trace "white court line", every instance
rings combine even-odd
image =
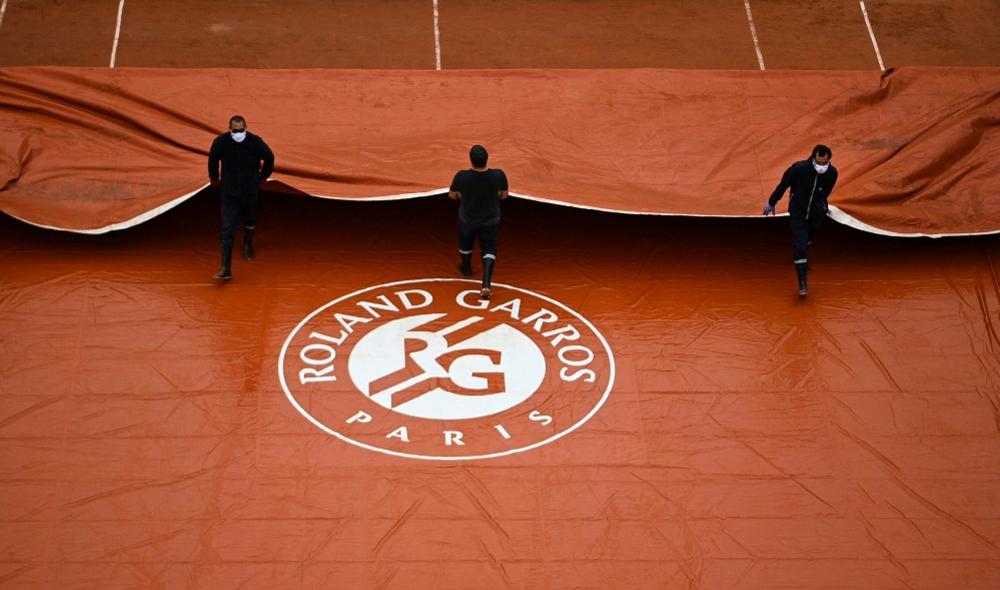
[[[871,41],[875,51],[879,66],[882,72],[885,72],[886,70],[883,60],[873,29],[864,0],[859,0],[859,4],[867,26],[868,31],[870,35]]]
[[[434,27],[436,70],[442,70],[441,55],[440,28],[439,5],[439,0],[433,0]]]
[[[116,58],[121,29],[125,0],[120,0],[118,9],[116,29],[115,34],[113,48],[111,54],[109,67],[114,68],[116,64]]]
[[[0,27],[2,27],[3,18],[6,10],[7,4],[7,0],[3,0],[2,5],[0,5]]]
[[[744,0],[745,9],[753,39],[760,71],[766,70],[763,57],[759,42],[759,40],[753,18],[749,0]]]

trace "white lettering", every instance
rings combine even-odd
[[[353,330],[352,326],[359,323],[367,323],[371,321],[371,318],[366,318],[339,313],[336,313],[334,317],[344,328],[348,333],[352,333]]]
[[[456,297],[456,303],[462,307],[470,309],[486,309],[489,302],[486,300],[478,300],[479,290],[466,290],[459,293]],[[465,300],[471,295],[475,295],[477,303],[475,304],[470,304]]]
[[[549,331],[542,334],[546,338],[556,335],[556,336],[551,342],[551,346],[556,346],[561,340],[575,340],[579,339],[580,335],[579,331],[571,325],[566,325],[566,326]],[[569,334],[568,336],[564,336],[563,334]]]
[[[308,365],[318,366],[330,364],[336,356],[336,350],[325,344],[318,344],[314,343],[306,346],[300,351],[300,360]],[[313,351],[320,351],[324,354],[323,358],[314,358],[309,354]]]
[[[382,301],[379,303],[364,301],[359,302],[356,304],[375,318],[380,318],[381,316],[378,312],[379,310],[397,312],[399,311],[398,307],[388,299],[387,295],[381,295],[376,298]]]
[[[507,432],[503,425],[498,424],[493,427],[500,433],[500,435],[505,439],[511,439],[511,435]]]
[[[589,369],[581,369],[571,374],[568,374],[569,368],[563,367],[560,371],[560,376],[563,381],[568,382],[574,382],[586,375],[590,377],[583,380],[589,383],[593,383],[596,379],[596,373]]]
[[[462,441],[463,433],[459,431],[453,431],[445,430],[443,432],[446,446],[452,446],[453,444],[456,446],[463,446],[466,444]]]
[[[429,292],[418,289],[408,290],[400,291],[396,293],[405,308],[409,310],[426,307],[433,302],[433,297]],[[416,304],[411,301],[410,295],[420,295],[424,300],[422,303]]]
[[[309,383],[322,382],[327,382],[336,381],[336,376],[331,375],[326,376],[334,370],[334,365],[331,364],[325,368],[320,370],[308,368],[304,368],[300,370],[299,375],[300,383],[304,385]]]
[[[331,343],[338,346],[342,344],[347,337],[347,333],[341,330],[340,336],[336,338],[328,336],[324,334],[316,332],[312,332],[309,338],[313,338]]]
[[[587,347],[580,345],[572,345],[563,348],[558,351],[558,357],[564,364],[575,367],[580,367],[589,364],[594,358],[594,353]],[[579,351],[584,353],[583,359],[571,360],[568,358],[571,351]]]
[[[553,422],[553,420],[550,416],[542,414],[539,411],[535,410],[529,414],[529,420],[542,423],[542,425],[547,426]]]
[[[515,298],[508,302],[497,306],[490,310],[492,312],[500,311],[500,310],[508,312],[511,318],[516,320],[519,319],[519,314],[521,303],[520,298]]]
[[[300,351],[299,357],[301,361],[307,364],[315,366],[328,365],[324,368],[319,370],[308,368],[304,368],[300,370],[299,374],[300,384],[304,384],[316,382],[327,382],[336,380],[336,376],[326,376],[334,370],[334,366],[332,362],[336,356],[336,350],[325,344],[318,344],[314,343],[306,346]],[[319,351],[323,357],[316,357],[312,352]]]
[[[408,436],[408,431],[406,426],[401,426],[386,436],[386,438],[397,438],[403,442],[410,442]]]
[[[364,424],[372,422],[372,416],[363,411],[358,411],[355,415],[346,420],[346,424],[359,423]]]
[[[521,323],[528,324],[534,323],[534,329],[537,331],[541,331],[541,325],[548,323],[552,323],[558,320],[558,316],[556,314],[549,310],[542,308],[537,312],[523,319]]]

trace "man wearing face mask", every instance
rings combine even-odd
[[[809,159],[794,163],[786,170],[763,210],[765,216],[775,214],[775,204],[783,197],[785,191],[790,188],[789,214],[793,240],[794,253],[793,258],[799,285],[799,295],[804,298],[808,293],[807,275],[809,270],[808,249],[828,213],[828,199],[836,183],[838,175],[837,169],[831,164],[832,152],[830,148],[821,144],[815,146]]]
[[[214,278],[223,281],[231,279],[231,257],[236,225],[241,219],[244,225],[243,246],[243,255],[246,260],[252,260],[254,256],[252,242],[257,220],[258,196],[260,186],[271,174],[274,164],[274,155],[262,138],[247,131],[247,125],[243,116],[235,115],[229,120],[229,131],[216,137],[211,146],[208,163],[209,175],[212,186],[219,187],[222,223],[221,236],[221,268]],[[221,162],[221,179],[219,168]]]

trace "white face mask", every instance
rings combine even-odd
[[[233,140],[239,143],[243,141],[246,137],[247,132],[245,130],[241,132],[231,132],[231,136]]]
[[[819,164],[813,161],[813,166],[817,173],[821,174],[825,173],[828,169],[830,165],[829,163],[823,164]]]

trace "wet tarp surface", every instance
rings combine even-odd
[[[821,140],[833,146],[842,177],[831,215],[866,232],[947,235],[997,230],[997,6],[994,0],[931,2],[830,0],[821,3],[635,0],[240,2],[240,7],[190,0],[5,1],[0,41],[0,210],[39,226],[107,234],[89,237],[35,228],[0,214],[0,588],[341,588],[803,590],[1000,588],[1000,236],[900,241],[828,223],[810,252],[812,294],[797,299],[786,220],[696,219],[616,215],[583,208],[666,214],[756,216],[783,168]],[[218,195],[204,191],[206,150],[232,113],[242,113],[278,152],[275,192],[264,193],[255,262],[236,261],[233,282],[217,286]],[[483,309],[461,293],[477,286],[456,280],[454,204],[439,197],[398,199],[443,190],[473,142],[487,143],[518,195],[577,207],[512,199],[504,205],[495,300]],[[209,68],[185,70],[17,68],[7,66],[108,66],[115,50],[118,66]],[[987,67],[877,70],[876,41],[887,65]],[[234,69],[255,68],[380,68],[372,71]],[[755,71],[675,71],[656,68],[729,68]],[[443,386],[449,417],[434,413]],[[456,68],[541,68],[460,72]],[[571,71],[561,68],[653,68]]]
[[[423,71],[78,69],[41,67],[2,69],[0,79],[0,210],[30,223],[73,231],[105,231],[137,224],[184,200],[205,184],[207,147],[233,113],[242,113],[277,153],[276,182],[312,195],[353,199],[396,198],[441,192],[465,160],[469,144],[484,143],[493,152],[493,164],[508,171],[514,194],[583,207],[635,213],[712,216],[756,216],[787,165],[806,156],[815,142],[831,144],[842,176],[831,200],[835,218],[865,230],[906,235],[949,235],[1000,231],[1000,203],[993,184],[1000,173],[1000,70],[993,68],[903,68],[883,75],[872,71],[536,70]]]
[[[395,287],[366,311],[344,296],[403,280],[445,302],[455,276],[455,205],[440,197],[384,203],[333,202],[283,194],[264,194],[254,263],[235,261],[233,282],[222,287],[207,280],[216,267],[217,200],[205,192],[137,228],[95,237],[52,232],[0,217],[0,584],[5,588],[509,588],[892,589],[995,588],[1000,586],[1000,293],[998,236],[942,240],[905,240],[869,235],[832,223],[813,247],[812,293],[806,301],[796,297],[787,222],[624,216],[517,200],[505,204],[496,279],[500,286],[490,309],[426,308],[415,291],[406,310]],[[474,314],[538,342],[547,366],[539,392],[495,421],[429,420],[368,403],[354,363],[372,361],[362,340],[346,339],[333,358],[290,337],[299,325],[337,339],[336,305],[302,325],[312,312],[337,299],[352,306],[351,335],[374,334],[377,323],[428,312]],[[602,393],[611,357],[617,367],[609,394],[591,418],[561,439],[517,454],[457,462],[392,456],[350,443],[324,431],[292,404],[286,385],[307,413],[359,441],[397,451],[448,453],[441,429],[464,431],[470,447],[486,441],[492,450],[538,434],[527,410],[574,419],[595,403],[585,379],[562,381],[566,362],[594,370]],[[581,333],[564,330],[539,340],[530,315],[545,305]],[[304,389],[293,380],[329,365],[342,380]],[[340,411],[366,410],[374,420],[350,427]],[[340,396],[351,405],[328,412],[326,394]],[[584,323],[564,309],[572,309],[606,339],[606,352]],[[407,424],[410,442],[386,436]]]

